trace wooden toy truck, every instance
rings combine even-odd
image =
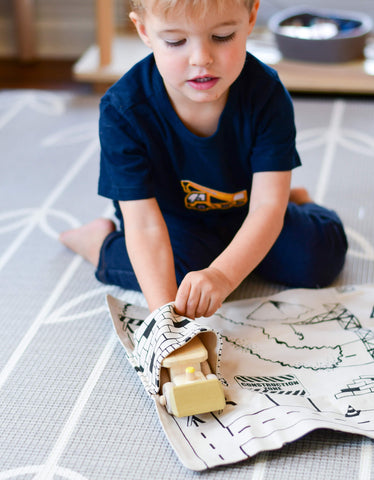
[[[189,342],[179,349],[173,352],[163,360],[162,366],[168,370],[170,381],[165,383],[162,388],[162,395],[160,398],[161,405],[165,406],[168,412],[177,417],[181,417],[221,410],[225,407],[225,399],[222,385],[215,374],[213,374],[208,363],[208,352],[201,340],[196,336]]]

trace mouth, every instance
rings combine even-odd
[[[197,77],[191,80],[194,81],[195,81],[199,83],[204,83],[214,79],[215,78],[217,77],[208,76],[204,76],[202,77]]]
[[[198,90],[207,90],[215,86],[219,79],[220,78],[212,76],[206,75],[202,76],[199,76],[192,79],[187,82],[189,85]]]

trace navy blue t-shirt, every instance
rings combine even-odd
[[[106,92],[101,102],[99,127],[101,146],[101,160],[99,184],[99,194],[117,201],[142,199],[156,197],[161,210],[166,218],[176,216],[187,222],[204,224],[210,228],[218,227],[227,222],[235,229],[239,228],[247,213],[253,173],[264,171],[288,171],[301,164],[295,146],[295,128],[292,102],[275,71],[248,53],[244,67],[239,77],[230,88],[228,99],[219,121],[217,130],[211,137],[199,137],[188,130],[181,121],[172,107],[152,54],[137,64]]]

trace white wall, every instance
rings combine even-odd
[[[95,42],[95,0],[34,0],[35,4],[36,44],[38,56],[44,58],[74,58],[80,56],[88,46]],[[265,24],[270,16],[280,10],[291,6],[304,5],[308,4],[316,8],[320,7],[336,9],[355,10],[369,13],[374,19],[374,0],[297,0],[261,0],[258,24]],[[12,5],[13,0],[0,0],[0,56],[16,56],[16,44],[14,32]],[[125,25],[127,21],[127,12],[126,0],[115,0],[116,4],[115,16],[118,25]]]

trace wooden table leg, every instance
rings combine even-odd
[[[35,32],[34,9],[34,0],[14,0],[14,11],[18,46],[19,58],[23,61],[32,61],[35,57]]]
[[[99,47],[100,55],[100,67],[104,67],[110,64],[112,59],[112,46],[114,35],[114,16],[113,0],[96,0],[97,30],[97,43]]]

